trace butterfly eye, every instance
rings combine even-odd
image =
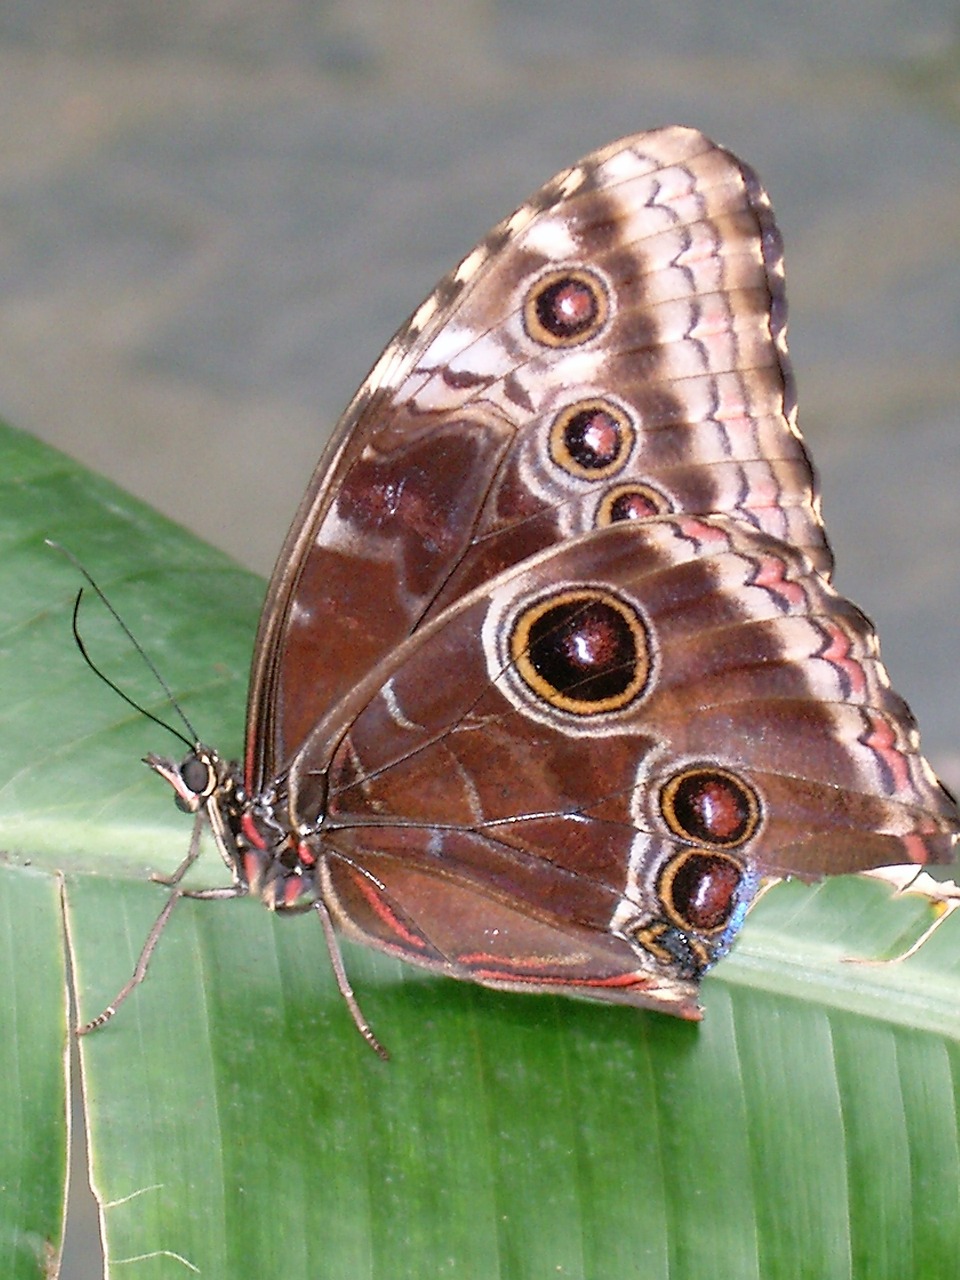
[[[664,869],[659,884],[661,902],[669,918],[682,929],[709,935],[723,929],[740,902],[740,889],[744,876],[743,868],[729,855],[692,849],[683,853],[669,862]]]
[[[572,405],[563,410],[554,421],[550,437],[550,455],[555,464],[570,474],[586,480],[602,479],[617,474],[626,465],[636,439],[633,427],[625,411],[602,398]]]
[[[651,647],[646,625],[636,608],[612,593],[594,588],[562,591],[527,608],[516,620],[510,639],[510,651],[519,676],[535,695],[555,708],[581,716],[620,710],[633,701],[647,686],[651,668]]]
[[[576,346],[592,338],[606,325],[609,313],[609,302],[607,290],[600,278],[593,273],[582,269],[567,269],[552,272],[540,278],[527,296],[524,309],[524,321],[527,334],[535,342],[552,347]]]
[[[646,484],[616,485],[605,494],[598,506],[595,523],[597,527],[605,527],[622,521],[649,518],[670,512],[674,508],[669,500],[655,488]]]
[[[215,780],[214,772],[208,759],[192,754],[185,758],[180,767],[180,777],[185,787],[190,791],[199,796],[209,793]]]
[[[740,846],[754,835],[760,823],[761,807],[757,794],[745,781],[729,771],[713,767],[697,767],[685,768],[673,776],[663,786],[660,793],[661,812],[670,829],[683,839],[720,848]]]

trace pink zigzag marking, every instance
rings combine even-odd
[[[893,779],[895,790],[904,793],[911,790],[912,780],[907,757],[896,745],[896,734],[891,724],[885,718],[867,711],[868,730],[861,738],[863,745],[874,752]]]
[[[928,860],[928,849],[923,837],[915,833],[911,833],[901,837],[905,852],[910,862],[916,864],[925,864]]]
[[[701,546],[713,545],[730,547],[731,543],[730,535],[723,529],[692,516],[681,519],[678,523],[682,535]]]
[[[849,635],[836,623],[829,621],[821,621],[820,626],[829,639],[829,643],[819,656],[833,665],[846,676],[852,693],[857,696],[865,695],[867,688],[866,674],[862,663],[851,656],[853,646]]]
[[[787,578],[787,565],[779,557],[772,555],[764,555],[758,562],[758,569],[751,580],[752,585],[765,589],[783,602],[787,609],[800,607],[806,602],[806,594],[801,584]]]

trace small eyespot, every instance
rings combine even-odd
[[[714,957],[711,950],[697,938],[690,935],[674,924],[661,920],[633,931],[632,936],[643,948],[663,963],[669,965],[680,977],[699,978],[712,964]]]
[[[651,671],[651,644],[645,622],[636,608],[609,591],[588,587],[563,590],[526,608],[515,621],[510,638],[510,653],[520,678],[539,699],[555,709],[583,716],[622,710],[646,689]]]
[[[668,779],[660,790],[660,811],[669,828],[684,840],[717,848],[730,848],[742,845],[756,833],[761,819],[760,800],[753,788],[741,778],[728,770],[707,765],[686,767]]]
[[[740,890],[745,874],[741,865],[729,854],[697,849],[685,851],[669,861],[661,873],[659,887],[661,904],[668,918],[683,930],[708,935],[724,930],[740,903]]]
[[[569,474],[591,481],[608,478],[621,471],[630,457],[635,439],[634,428],[626,412],[611,402],[598,398],[570,405],[556,417],[550,432],[550,455],[554,463]]]
[[[598,505],[595,523],[597,527],[605,527],[625,520],[646,519],[667,513],[673,510],[673,506],[667,497],[649,484],[623,484],[611,488],[603,497]]]
[[[563,347],[579,345],[596,336],[607,323],[610,307],[607,289],[599,277],[592,272],[582,269],[559,269],[541,277],[530,290],[524,305],[524,324],[528,335],[534,342],[551,347]]]

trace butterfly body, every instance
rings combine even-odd
[[[186,806],[209,820],[238,892],[255,891],[275,910],[317,909],[326,926],[429,969],[506,989],[560,990],[696,1016],[699,978],[733,941],[762,876],[855,871],[886,864],[948,860],[960,823],[955,805],[919,753],[916,723],[884,673],[871,623],[834,589],[813,470],[799,432],[786,346],[781,246],[767,199],[751,170],[693,130],[672,127],[615,142],[559,176],[495,230],[441,283],[386,350],[340,423],[309,485],[272,577],[255,646],[242,770],[200,747],[183,764],[150,758]]]

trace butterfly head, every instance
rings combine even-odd
[[[195,813],[205,806],[213,795],[222,793],[229,786],[233,771],[213,750],[199,744],[179,762],[150,753],[143,761],[173,787],[177,806],[184,812]]]

